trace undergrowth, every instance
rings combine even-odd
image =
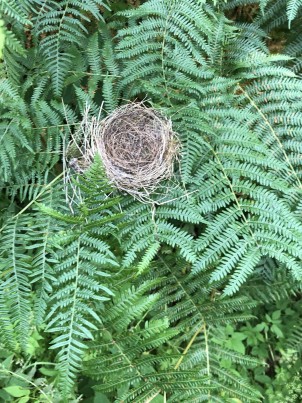
[[[118,1],[92,0],[76,1],[2,0],[0,7],[0,131],[1,242],[0,248],[0,400],[10,402],[94,402],[301,402],[301,338],[302,222],[301,218],[302,162],[301,2],[290,0],[229,1],[179,0]],[[116,189],[107,179],[98,155],[89,169],[66,180],[71,171],[64,163],[63,153],[71,137],[76,134],[88,104],[90,116],[104,117],[121,105],[142,100],[171,119],[181,144],[181,154],[172,179],[163,184],[169,190],[166,195],[153,193],[151,203],[143,203]]]

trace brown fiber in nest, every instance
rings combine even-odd
[[[175,134],[172,130],[171,121],[152,108],[148,108],[141,103],[132,103],[119,108],[102,121],[95,119],[89,120],[85,115],[81,127],[85,141],[81,148],[82,157],[79,161],[84,169],[89,166],[93,159],[94,155],[99,154],[109,180],[119,189],[125,191],[142,200],[148,200],[150,195],[156,188],[161,180],[171,178],[173,171],[173,163],[178,151],[178,142]]]

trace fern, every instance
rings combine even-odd
[[[1,281],[0,290],[1,298],[5,310],[3,319],[4,323],[4,338],[8,339],[5,331],[13,332],[17,335],[18,345],[26,354],[28,343],[30,333],[31,319],[30,314],[31,310],[30,291],[31,289],[29,279],[31,264],[30,256],[26,253],[29,246],[30,226],[30,218],[23,217],[8,223],[1,237]],[[13,336],[9,346],[14,338]]]
[[[5,44],[0,71],[0,175],[1,206],[0,287],[0,344],[14,361],[0,381],[6,382],[9,375],[17,374],[31,381],[30,399],[44,399],[31,379],[41,373],[47,377],[46,394],[59,401],[74,401],[94,387],[94,399],[143,402],[159,399],[170,402],[207,401],[261,401],[261,396],[249,383],[247,378],[260,361],[227,349],[219,342],[224,325],[251,320],[257,303],[271,304],[299,296],[302,273],[301,174],[301,54],[299,1],[232,1],[148,0],[137,6],[99,0],[74,1],[6,0],[0,4],[1,18],[4,22]],[[143,100],[170,118],[181,143],[179,160],[175,163],[173,179],[162,184],[151,196],[150,203],[144,204],[108,185],[99,157],[84,174],[77,175],[62,161],[68,139],[78,134],[81,116],[89,105],[89,116],[105,116],[124,102]],[[272,54],[267,37],[282,32],[289,23],[291,28],[282,54]],[[301,330],[298,326],[288,332],[288,346],[299,351]],[[253,21],[247,20],[243,14],[235,16],[246,4],[254,4]]]
[[[35,253],[32,262],[32,270],[30,274],[30,278],[32,286],[35,291],[35,297],[33,313],[35,324],[37,328],[43,325],[46,315],[46,313],[55,280],[54,264],[58,263],[57,259],[57,255],[51,242],[52,234],[60,230],[60,226],[49,216],[43,215],[41,216],[39,208],[37,209],[35,219],[35,224],[31,229],[35,232],[31,239],[36,241],[32,247]],[[49,190],[49,195],[46,195],[41,199],[50,206],[54,207],[59,204],[58,196],[60,194],[57,188]]]
[[[0,9],[0,13],[5,16],[8,16],[23,24],[29,24],[30,22],[27,18],[27,13],[31,2],[28,0],[22,1],[21,4],[17,2],[14,0],[4,0],[1,2]]]
[[[129,84],[142,79],[147,80],[151,77],[157,76],[157,85],[165,89],[164,98],[172,98],[178,89],[167,88],[167,83],[175,82],[176,87],[184,81],[187,76],[197,79],[214,77],[208,61],[212,57],[211,49],[207,42],[208,37],[212,37],[215,25],[212,20],[202,7],[202,2],[193,10],[188,1],[177,2],[159,1],[152,1],[144,4],[138,9],[121,14],[132,18],[133,22],[145,18],[143,25],[138,25],[120,30],[117,37],[121,38],[117,47],[118,55],[120,59],[129,61],[123,71],[122,85],[132,88],[128,96],[135,96],[143,88],[137,83],[133,89]]]
[[[114,46],[112,38],[112,34],[105,24],[101,25],[102,29],[102,38],[104,42],[102,51],[102,55],[104,63],[106,70],[106,75],[103,82],[103,95],[105,107],[107,112],[109,113],[115,109],[116,109],[119,103],[121,95],[121,84],[119,80],[120,74],[120,68],[116,59],[114,52]]]
[[[63,395],[67,398],[72,390],[76,372],[80,371],[82,358],[86,347],[84,339],[93,340],[92,332],[97,329],[95,322],[101,321],[96,309],[99,303],[106,300],[113,293],[106,284],[102,284],[102,280],[109,276],[111,268],[117,265],[116,260],[107,243],[102,240],[102,235],[108,231],[113,220],[118,218],[120,214],[110,214],[107,206],[113,206],[118,203],[118,199],[108,199],[106,195],[111,190],[104,182],[100,182],[93,191],[94,197],[91,201],[91,195],[85,183],[92,180],[96,183],[96,174],[100,181],[99,170],[100,166],[96,164],[81,182],[87,194],[87,206],[83,205],[76,216],[53,210],[46,206],[40,206],[43,211],[62,223],[58,237],[54,235],[50,241],[57,250],[58,262],[54,268],[57,274],[56,279],[53,283],[53,294],[49,303],[50,308],[47,317],[47,331],[58,335],[53,339],[51,348],[60,350],[58,354],[59,385]],[[108,220],[107,230],[99,229]],[[98,207],[94,208],[96,201],[95,194],[99,194],[98,201]]]
[[[189,138],[195,139],[198,132],[200,145],[184,168],[186,182],[193,167],[192,161],[196,162],[196,155],[202,155],[187,191],[196,204],[198,213],[213,215],[196,242],[197,259],[192,255],[195,274],[213,264],[217,266],[212,275],[212,281],[233,273],[224,293],[232,294],[244,283],[264,255],[268,255],[285,264],[299,282],[301,277],[299,244],[301,235],[301,223],[290,211],[296,192],[300,193],[301,184],[298,151],[291,140],[285,136],[287,125],[291,125],[297,138],[299,131],[299,110],[289,117],[286,113],[293,98],[301,91],[300,84],[287,69],[279,71],[280,78],[268,78],[277,72],[278,68],[271,67],[263,68],[267,61],[257,67],[255,74],[265,77],[254,81],[248,86],[234,86],[232,80],[214,80],[209,86],[206,77],[198,77],[190,63],[194,57],[187,55],[188,62],[182,64],[182,76],[186,76],[180,99],[176,94],[178,104],[196,98],[193,106],[176,107],[172,119],[177,114],[182,122],[179,131]],[[164,33],[164,14],[168,13],[164,2],[159,3],[164,8],[154,7],[152,2],[144,5],[140,11],[131,11],[131,18],[152,14],[157,9],[157,17],[147,19],[145,23],[121,31],[124,37],[121,42],[121,58],[133,57],[127,64],[131,70],[137,61],[142,67],[144,58],[148,61],[150,76],[146,77],[147,71],[138,70],[134,79],[140,78],[139,90],[150,89],[150,94],[162,93],[163,84],[154,72],[161,69],[169,95],[168,105],[173,99],[171,94],[175,93],[175,82],[182,82],[170,76],[172,69],[165,73],[165,64],[159,65],[158,61],[163,55],[161,48],[154,48],[152,53],[153,63],[149,58],[145,42],[135,47],[135,54],[129,53],[134,41],[140,42],[140,37],[132,38],[143,28],[146,36],[150,31],[150,21],[160,24]],[[132,236],[136,248],[142,250],[149,246],[148,240],[150,236],[156,241],[155,225],[148,225],[143,221],[144,234],[140,243],[137,236],[142,232],[138,221]],[[164,57],[170,59],[170,44],[175,43],[185,47],[187,38],[179,33],[177,39],[167,36],[164,40],[165,50]],[[241,80],[251,75],[246,68],[240,73]],[[177,23],[178,5],[171,19]],[[195,75],[197,84],[187,80]],[[131,246],[127,244],[128,255],[132,255]],[[196,32],[196,42],[202,40]],[[190,154],[184,149],[184,159]],[[157,49],[158,59],[154,58],[155,49]],[[184,197],[182,204],[188,202]],[[219,83],[222,90],[218,93]],[[129,84],[127,77],[124,84]],[[185,128],[183,122],[189,123]],[[201,34],[207,31],[206,27]]]
[[[21,150],[23,148],[30,152],[34,152],[31,148],[27,137],[23,134],[22,129],[30,128],[30,123],[28,119],[25,103],[20,97],[16,88],[7,80],[2,80],[0,85],[1,97],[1,103],[3,107],[4,105],[1,126],[1,133],[2,131],[1,142],[2,146],[0,155],[2,180],[6,183],[11,178],[14,164],[17,158],[17,149]],[[17,109],[23,118],[15,122],[14,115],[14,111]],[[6,105],[9,105],[8,109]]]
[[[287,15],[289,23],[289,28],[291,24],[291,23],[297,15],[298,13],[299,8],[302,6],[302,2],[299,0],[289,0],[287,4]]]
[[[94,19],[98,20],[102,19],[100,11],[101,6],[107,8],[106,4],[102,0],[84,1],[76,1],[64,0],[57,2],[51,2],[51,4],[44,3],[43,7],[39,7],[37,3],[36,15],[33,20],[35,25],[35,35],[43,38],[40,43],[39,47],[42,54],[45,58],[47,68],[51,76],[55,95],[59,96],[62,92],[64,81],[74,56],[67,48],[71,48],[81,42],[87,32],[86,23],[92,22],[86,13],[90,13]]]
[[[125,287],[125,277],[120,290],[116,290],[114,298],[102,322],[103,337],[91,345],[91,352],[85,361],[85,372],[99,381],[95,389],[109,392],[119,388],[125,388],[126,392],[120,397],[121,401],[148,401],[162,393],[169,393],[169,401],[183,401],[208,399],[213,396],[214,401],[223,401],[222,396],[244,396],[247,401],[257,401],[257,394],[238,378],[218,369],[221,357],[227,357],[242,364],[256,364],[255,360],[217,348],[211,341],[208,332],[214,324],[217,325],[222,317],[227,321],[241,320],[245,317],[233,313],[254,304],[246,299],[211,302],[207,300],[215,289],[207,290],[202,284],[207,285],[208,275],[193,279],[185,271],[186,263],[180,259],[179,267],[170,267],[162,258],[152,265],[152,274],[139,281],[139,286]],[[237,383],[237,390],[233,390],[235,378]],[[133,283],[130,272],[129,280]],[[184,265],[183,271],[179,269]]]
[[[196,260],[195,250],[192,247],[193,236],[185,230],[178,227],[170,222],[171,218],[175,219],[179,218],[186,222],[195,223],[202,221],[202,217],[197,211],[196,207],[192,202],[189,206],[184,204],[182,199],[176,201],[168,207],[164,206],[156,206],[156,200],[153,208],[147,205],[143,206],[139,205],[139,202],[133,201],[121,207],[127,211],[127,222],[121,230],[119,235],[123,241],[123,247],[125,251],[125,257],[123,263],[124,267],[129,267],[139,255],[142,259],[139,265],[140,272],[150,259],[148,255],[156,253],[155,251],[159,248],[159,244],[166,245],[177,248],[180,252],[188,261],[192,262]],[[172,198],[178,198],[174,192]]]

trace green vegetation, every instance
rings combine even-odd
[[[239,402],[297,403],[302,401],[302,328],[301,295],[302,273],[302,80],[302,2],[298,0],[154,0],[141,1],[111,0],[0,0],[0,7],[0,299],[0,402],[154,402]],[[145,204],[114,188],[107,180],[99,157],[82,175],[75,175],[69,185],[64,179],[63,151],[71,136],[76,133],[88,104],[90,116],[106,116],[120,105],[141,99],[171,119],[181,144],[181,155],[172,181],[164,184],[169,190],[165,196],[154,193],[151,203]],[[66,192],[73,192],[74,202],[66,202]]]

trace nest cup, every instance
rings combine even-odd
[[[93,142],[94,154],[98,153],[102,160],[107,175],[110,181],[114,183],[117,188],[142,199],[148,197],[156,188],[161,180],[171,177],[173,170],[173,163],[178,151],[178,142],[175,134],[172,130],[172,126],[171,121],[152,108],[148,108],[141,104],[134,103],[123,106],[115,111],[99,123],[97,130],[93,130]]]

